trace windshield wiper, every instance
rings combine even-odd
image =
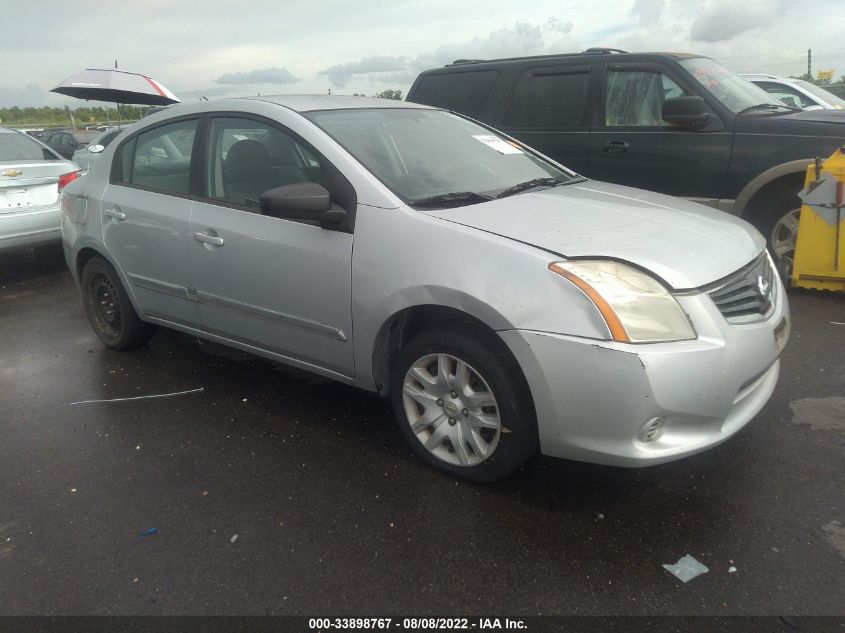
[[[517,184],[504,190],[497,195],[496,198],[503,198],[531,189],[542,186],[549,187],[553,187],[565,182],[555,177],[545,177],[543,178],[537,178]]]
[[[442,208],[467,205],[490,201],[491,197],[471,191],[465,191],[463,192],[454,192],[432,196],[418,200],[411,200],[410,205],[416,207],[433,207]]]
[[[801,108],[778,104],[764,103],[762,104],[758,104],[746,107],[738,112],[737,115],[741,115],[748,112],[759,110],[770,110],[778,108],[782,108],[794,111],[801,111]]]

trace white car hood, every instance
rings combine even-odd
[[[765,248],[765,241],[758,231],[745,221],[715,209],[678,198],[598,181],[587,181],[516,195],[482,204],[426,212],[436,217],[520,241],[566,257],[593,257],[623,260],[649,270],[675,289],[697,288],[727,276],[751,261]]]

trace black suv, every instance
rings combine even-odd
[[[502,130],[583,175],[600,180],[681,196],[745,217],[763,232],[783,274],[791,267],[800,206],[796,193],[802,189],[806,167],[817,156],[826,157],[845,142],[845,113],[830,110],[804,111],[789,107],[756,86],[703,56],[668,53],[628,53],[614,49],[588,49],[585,53],[495,60],[458,60],[445,67],[422,72],[411,88],[406,100],[456,111]]]

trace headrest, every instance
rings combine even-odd
[[[244,139],[239,141],[232,145],[228,152],[225,163],[226,175],[233,181],[255,180],[265,176],[270,167],[270,157],[268,151],[259,141]]]

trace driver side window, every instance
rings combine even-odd
[[[662,119],[662,106],[665,99],[685,96],[685,92],[678,84],[665,74],[649,70],[608,70],[605,97],[605,125],[609,127],[623,126],[627,127],[668,126],[669,124]]]
[[[291,136],[272,126],[260,121],[231,117],[221,117],[212,119],[207,160],[207,196],[212,199],[257,210],[261,194],[276,187],[307,182],[321,183],[322,179],[321,164],[312,151]]]

